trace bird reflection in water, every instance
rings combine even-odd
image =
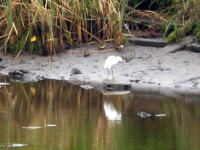
[[[104,105],[103,105],[106,118],[108,119],[106,120],[117,121],[121,121],[122,117],[122,116],[121,112],[117,111],[113,104],[112,103],[104,102]]]
[[[108,71],[107,80],[108,80],[110,70],[112,74],[112,78],[114,81],[113,71],[114,65],[115,67],[118,63],[122,63],[123,61],[121,57],[119,56],[109,56],[106,60],[104,64],[104,69]]]

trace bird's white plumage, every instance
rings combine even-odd
[[[108,74],[107,79],[109,75],[109,71],[112,71],[112,77],[113,75],[113,67],[120,62],[122,62],[122,58],[119,56],[109,56],[106,60],[104,64],[104,69],[108,70]],[[113,78],[114,80],[114,77]]]
[[[104,69],[108,69],[109,70],[113,68],[114,66],[120,62],[122,62],[122,58],[119,56],[109,56],[106,60],[104,64]]]
[[[117,111],[112,103],[109,103],[105,102],[104,105],[104,109],[106,117],[108,120],[112,120],[114,121],[117,120],[115,121],[119,120],[117,121],[121,120],[122,116],[120,112]]]

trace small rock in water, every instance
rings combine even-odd
[[[56,127],[56,125],[54,124],[48,124],[47,127]]]
[[[9,147],[21,147],[29,145],[27,144],[23,144],[17,143],[14,143],[6,145]]]
[[[14,143],[9,143],[7,144],[2,144],[1,143],[0,148],[13,147],[21,147],[28,146],[28,144]]]
[[[82,74],[82,72],[77,68],[72,68],[70,74],[70,76],[75,75]]]
[[[139,112],[136,114],[142,118],[146,118],[151,117],[153,116],[149,113],[143,112]]]
[[[21,127],[24,129],[34,129],[32,130],[36,129],[39,129],[43,127],[39,126],[29,126],[27,127]]]
[[[155,117],[166,117],[168,115],[166,114],[156,114]]]
[[[145,112],[139,112],[136,114],[142,118],[146,118],[153,117],[151,118],[156,117],[165,117],[168,115],[166,114],[152,114]]]
[[[90,85],[82,85],[79,87],[86,89],[93,89],[94,87]]]
[[[16,70],[8,73],[11,78],[15,80],[23,80],[24,78],[24,74],[28,73],[29,72],[23,69],[19,70]]]

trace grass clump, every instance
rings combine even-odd
[[[130,14],[134,16],[134,18],[130,20],[135,20],[136,28],[139,24],[139,30],[142,31],[146,30],[149,32],[155,32],[158,28],[158,32],[163,32],[165,33],[165,37],[168,37],[169,41],[174,42],[178,42],[183,37],[189,35],[195,35],[200,43],[200,0],[135,0],[129,1],[129,5],[137,10],[131,12],[134,12]],[[138,17],[139,16],[138,22],[136,22]],[[157,16],[153,15],[155,14],[159,14]],[[140,22],[142,19],[142,23]],[[161,18],[163,17],[164,19]],[[150,21],[147,20],[149,19]]]
[[[196,36],[199,42],[200,40],[200,1],[198,0],[174,0],[173,4],[168,9],[169,22],[165,29],[165,32],[169,39],[169,41],[172,41],[177,42],[183,37],[187,35],[191,35],[192,34]]]
[[[6,52],[10,52],[18,54],[25,49],[31,53],[48,54],[52,54],[66,47],[69,47],[81,44],[82,43],[94,41],[102,42],[102,40],[111,39],[115,39],[115,43],[120,43],[120,36],[122,36],[122,29],[123,17],[125,12],[125,8],[127,4],[126,0],[64,0],[31,0],[27,1],[23,0],[4,0],[0,2],[0,28],[2,29],[0,32],[0,41],[2,46],[1,48]]]
[[[1,49],[7,52],[18,54],[25,50],[31,53],[36,53],[42,55],[49,55],[61,50],[86,43],[94,41],[101,43],[105,43],[105,40],[113,40],[116,47],[121,44],[124,40],[123,38],[124,34],[122,30],[123,25],[127,24],[127,30],[136,29],[145,30],[146,28],[160,32],[160,29],[164,28],[166,37],[168,35],[169,40],[178,42],[180,38],[189,34],[194,34],[200,42],[200,0],[119,0],[27,0],[29,1],[21,0],[2,0],[0,3],[0,41]],[[144,23],[137,22],[137,17],[139,17],[139,21],[145,19]],[[168,19],[168,25],[162,25],[165,23]]]

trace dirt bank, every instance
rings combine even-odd
[[[170,53],[176,45],[170,45],[163,48],[149,47],[135,46],[130,44],[126,44],[122,51],[135,51],[135,57],[131,61],[121,64],[117,65],[114,71],[115,82],[124,83],[130,83],[132,86],[134,88],[146,90],[158,90],[166,93],[177,92],[183,92],[200,93],[200,53],[196,53],[189,51],[184,50],[175,52],[176,53]],[[0,61],[0,67],[1,65],[0,73],[6,75],[10,72],[17,70],[23,69],[29,72],[24,75],[24,80],[27,81],[39,80],[43,78],[54,79],[75,80],[79,80],[87,82],[97,82],[99,83],[106,82],[107,75],[107,71],[103,67],[106,58],[111,55],[122,55],[114,50],[115,49],[99,52],[97,52],[97,46],[93,45],[73,50],[68,50],[61,54],[54,56],[52,56],[52,60],[50,62],[50,57],[43,57],[32,55],[21,55],[16,58],[10,56],[6,56],[0,53],[0,58],[2,58],[2,61]],[[76,68],[80,70],[83,74],[70,75],[72,68]],[[84,58],[84,50],[89,50],[89,56]]]

